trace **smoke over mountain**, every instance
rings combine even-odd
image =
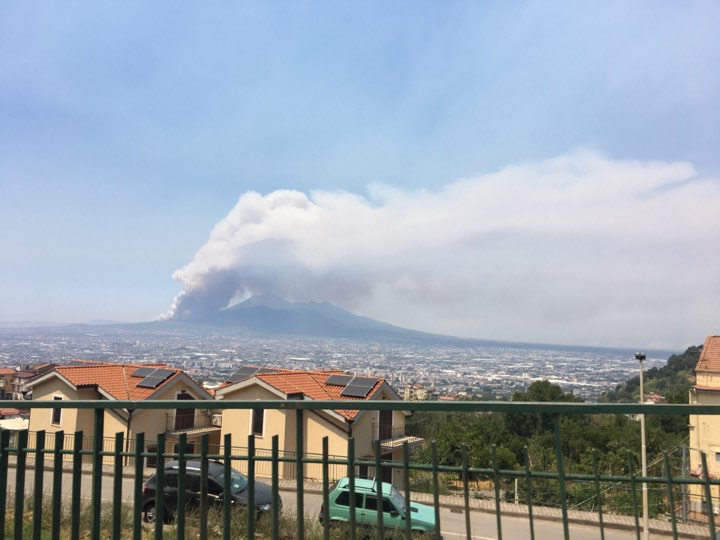
[[[457,181],[438,191],[406,191],[372,184],[366,197],[348,193],[317,191],[309,195],[285,189],[264,195],[245,192],[230,213],[217,224],[192,261],[172,275],[183,286],[169,313],[175,318],[189,318],[224,308],[254,294],[273,293],[292,301],[328,302],[375,318],[413,328],[466,336],[516,340],[518,324],[526,329],[525,339],[612,344],[608,339],[622,343],[641,338],[652,341],[659,327],[667,329],[662,347],[694,327],[701,337],[709,323],[718,323],[720,255],[706,253],[701,266],[689,262],[708,245],[720,245],[720,192],[717,181],[699,181],[692,166],[685,163],[614,161],[592,151],[580,150],[554,159],[506,168],[496,173]],[[655,328],[650,336],[641,335],[644,327]],[[663,322],[669,309],[677,318]]]

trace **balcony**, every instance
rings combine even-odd
[[[8,488],[0,490],[0,529],[5,537],[24,538],[136,538],[185,538],[185,532],[199,538],[281,538],[330,537],[327,513],[329,488],[338,474],[356,476],[363,466],[372,477],[380,477],[387,468],[396,472],[398,490],[407,498],[433,506],[438,524],[436,536],[468,538],[506,533],[535,539],[536,530],[552,528],[551,538],[570,538],[577,524],[596,529],[597,537],[632,538],[642,530],[640,494],[646,485],[651,490],[660,513],[648,523],[654,537],[716,538],[715,513],[698,511],[695,523],[689,521],[684,505],[712,508],[720,504],[720,482],[708,467],[707,455],[698,451],[701,467],[689,473],[677,472],[670,465],[665,451],[657,450],[658,472],[641,477],[636,468],[640,447],[629,450],[626,463],[615,463],[610,473],[598,468],[594,450],[583,456],[593,473],[578,473],[568,466],[573,440],[562,431],[568,418],[637,414],[673,418],[697,415],[707,419],[720,414],[720,406],[703,405],[461,402],[326,402],[306,401],[199,402],[155,401],[24,401],[21,406],[31,410],[60,408],[90,411],[92,432],[0,432],[0,483]],[[167,444],[166,433],[126,439],[121,431],[112,439],[103,438],[104,424],[113,409],[194,410],[193,418],[210,418],[211,410],[236,409],[286,410],[295,416],[293,448],[305,448],[305,417],[313,410],[349,409],[425,412],[445,419],[451,413],[534,415],[549,421],[548,440],[553,441],[553,451],[532,462],[528,459],[513,468],[503,468],[496,443],[485,439],[490,466],[472,465],[465,447],[450,439],[430,442],[430,460],[419,460],[420,454],[411,454],[410,441],[402,441],[400,458],[384,459],[383,441],[403,439],[409,433],[377,425],[373,456],[355,456],[356,441],[349,437],[345,455],[330,455],[325,437],[322,454],[315,455],[280,449],[278,435],[272,433],[273,451],[256,451],[257,438],[226,434],[219,448],[209,445],[209,433],[202,433],[198,444],[189,451],[187,433],[178,433],[178,444]],[[231,510],[229,497],[216,512],[203,502],[197,511],[185,512],[181,499],[173,524],[143,524],[141,502],[144,480],[154,472],[146,467],[149,458],[158,461],[198,459],[206,474],[210,459],[242,471],[250,480],[263,479],[284,507],[274,504],[266,519],[258,521],[254,512],[240,514]],[[460,465],[440,463],[437,457],[441,444],[458,451]],[[355,529],[357,508],[352,506],[347,534],[351,540],[361,537]],[[383,513],[378,513],[376,537],[383,538]],[[411,538],[412,513],[408,512],[404,537]],[[628,502],[621,512],[610,506],[611,499]],[[520,520],[524,533],[508,528]],[[19,406],[15,401],[3,401],[0,408]],[[164,479],[158,474],[158,491],[162,491]],[[46,475],[34,475],[35,470],[46,470]],[[699,495],[689,494],[687,488],[694,488]],[[147,451],[150,440],[156,450]]]
[[[408,444],[411,449],[423,443],[424,439],[414,436],[406,434],[406,425],[395,425],[373,423],[373,442],[379,441],[380,445],[383,450],[389,451],[402,448],[404,444]]]
[[[210,411],[200,410],[194,411],[188,410],[184,412],[167,414],[166,417],[166,433],[176,436],[183,434],[196,434],[221,430],[222,418],[222,414],[214,414]]]

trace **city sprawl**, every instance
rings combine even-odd
[[[629,350],[541,345],[496,343],[480,346],[463,346],[374,343],[341,339],[277,338],[259,338],[193,330],[159,332],[135,331],[126,326],[65,326],[45,328],[0,328],[0,367],[30,366],[45,363],[63,364],[76,359],[125,363],[164,363],[183,369],[196,379],[210,386],[223,381],[240,366],[250,365],[297,369],[337,369],[356,374],[386,378],[402,395],[402,389],[410,385],[419,385],[434,392],[437,397],[489,399],[502,399],[526,388],[532,381],[546,379],[584,399],[591,401],[637,373],[637,364]],[[662,366],[672,352],[648,354],[647,368]]]

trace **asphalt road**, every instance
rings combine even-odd
[[[496,516],[490,513],[473,511],[471,515],[471,539],[476,540],[493,540],[498,538]],[[466,537],[464,513],[441,508],[441,529],[443,537],[447,540],[458,540]],[[508,539],[530,538],[528,519],[504,516],[502,520],[502,537]],[[555,540],[564,537],[562,522],[535,520],[534,527],[536,540]],[[596,527],[570,524],[570,537],[575,540],[596,540],[600,538],[600,530]],[[304,493],[304,509],[307,520],[317,520],[323,496],[313,493]],[[284,505],[283,511],[295,515],[296,503],[296,492],[282,491],[281,495]],[[605,529],[605,539],[632,540],[636,539],[635,532]],[[122,487],[123,501],[131,504],[134,481],[129,478],[123,478]],[[102,500],[112,501],[113,482],[110,477],[104,475],[102,485]],[[81,497],[90,499],[91,494],[91,475],[83,475],[81,483]],[[69,500],[72,495],[70,473],[64,473],[62,489],[63,497]],[[26,470],[26,493],[32,492],[34,479],[34,470]],[[43,490],[47,492],[52,487],[52,472],[45,472],[43,479]],[[16,478],[14,469],[9,469],[8,489],[14,491]]]

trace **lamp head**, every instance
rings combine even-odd
[[[644,361],[646,359],[646,355],[644,353],[638,352],[639,353],[635,353],[635,359],[640,361]]]

